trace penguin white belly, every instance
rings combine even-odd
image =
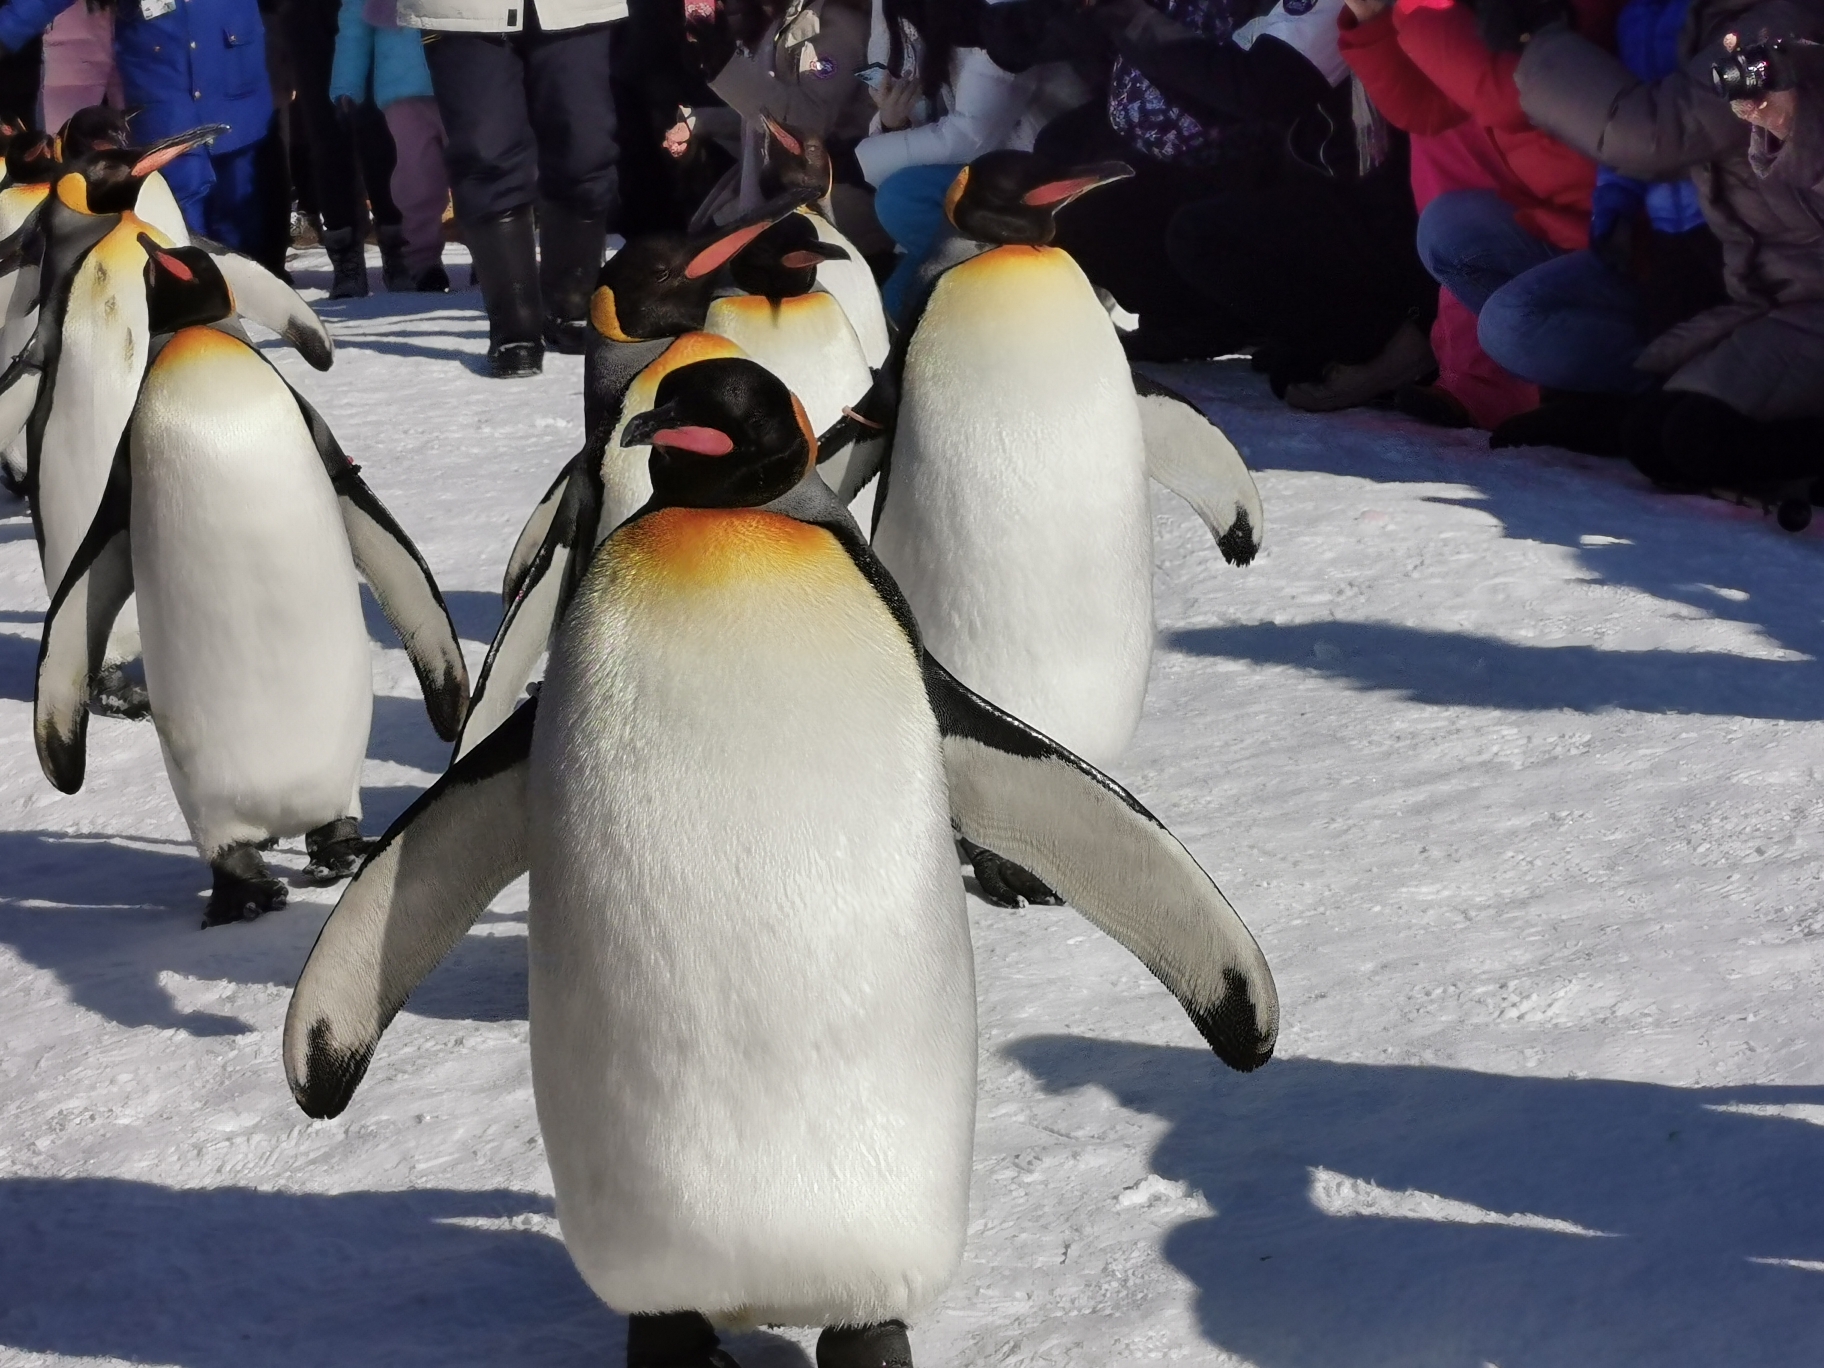
[[[732,339],[746,354],[779,377],[802,402],[815,434],[822,434],[841,417],[843,408],[860,400],[872,385],[872,374],[855,333],[840,303],[830,294],[819,291],[782,301],[776,308],[764,297],[747,295],[720,298],[710,305],[706,329]],[[838,484],[849,456],[845,452],[818,469],[833,489]]]
[[[149,696],[174,792],[198,845],[206,857],[228,843],[298,834],[359,810],[353,807],[371,719],[371,656],[352,557],[336,498],[294,400],[272,369],[244,344],[212,328],[179,332],[154,363],[132,431],[132,550]]]
[[[891,345],[879,287],[868,264],[859,251],[831,222],[809,209],[800,209],[800,213],[811,220],[821,241],[839,246],[850,255],[847,260],[826,260],[817,267],[817,284],[837,299],[855,332],[867,364],[876,368],[884,364]]]
[[[540,698],[528,788],[531,874],[530,1021],[535,1093],[565,1241],[588,1283],[624,1313],[694,1308],[725,1322],[861,1323],[918,1313],[954,1275],[966,1232],[977,1067],[972,960],[938,742],[917,661],[891,616],[829,533],[766,512],[664,509],[616,533],[572,604]]]
[[[873,545],[908,597],[932,654],[970,687],[1098,765],[1114,759],[1130,740],[1143,704],[1152,646],[1152,537],[1143,437],[1130,372],[1113,327],[1074,260],[1053,248],[1002,247],[973,258],[942,276],[910,346],[887,490]]]
[[[622,522],[645,505],[652,495],[649,469],[651,447],[622,447],[618,439],[628,420],[655,407],[657,386],[668,373],[684,365],[707,359],[745,356],[741,348],[725,337],[712,332],[692,332],[678,338],[630,383],[621,404],[619,420],[601,458],[603,506],[598,528],[598,540],[604,540]]]

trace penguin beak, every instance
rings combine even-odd
[[[1035,186],[1022,196],[1022,202],[1030,207],[1058,209],[1063,207],[1085,193],[1098,187],[1131,177],[1134,173],[1131,167],[1120,161],[1110,161],[1075,169],[1072,174],[1064,178]]]
[[[159,170],[189,150],[213,141],[230,130],[223,123],[202,126],[163,140],[142,150],[129,175],[137,181]]]
[[[646,445],[690,452],[699,456],[714,457],[725,456],[734,450],[734,442],[728,435],[717,428],[679,423],[675,402],[635,416],[628,421],[621,435],[621,445],[630,447]]]
[[[814,268],[822,262],[832,260],[850,260],[850,254],[838,244],[819,241],[786,253],[780,259],[782,264],[789,268],[798,269]]]
[[[769,116],[762,115],[763,122],[772,138],[780,144],[788,154],[794,157],[801,157],[804,153],[804,146],[801,140],[783,125]]]
[[[698,279],[711,274],[730,261],[771,226],[799,208],[814,201],[817,197],[813,191],[799,190],[776,196],[753,213],[724,229],[695,255],[686,267],[684,273],[687,279]]]

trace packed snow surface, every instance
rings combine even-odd
[[[1824,776],[1823,541],[1783,533],[1757,511],[1657,494],[1622,466],[1541,452],[1503,453],[1374,413],[1312,418],[1286,411],[1243,365],[1164,368],[1204,400],[1256,469],[1268,517],[1266,550],[1250,569],[1228,568],[1186,506],[1156,489],[1158,644],[1144,725],[1115,771],[1187,843],[1252,926],[1275,969],[1285,1016],[1278,1058],[1253,1076],[1228,1072],[1142,967],[1067,908],[1005,911],[971,900],[983,1018],[973,1224],[962,1275],[912,1337],[922,1365],[1254,1364],[1266,1368],[1813,1365],[1824,1361],[1824,972],[1820,781]],[[11,508],[0,529],[0,1363],[320,1367],[324,1365],[616,1365],[625,1325],[587,1293],[558,1241],[527,1071],[525,884],[512,886],[405,1008],[343,1118],[308,1122],[286,1094],[278,1031],[292,983],[337,890],[294,890],[291,908],[252,924],[198,931],[207,873],[188,844],[149,725],[97,720],[85,790],[59,797],[40,774],[30,738],[32,672],[45,599],[27,517]],[[474,294],[328,304],[339,354],[321,376],[275,345],[268,353],[323,413],[435,569],[476,666],[496,623],[501,569],[523,516],[582,438],[579,361],[552,357],[542,379],[502,385],[479,374],[486,330]],[[375,833],[444,767],[405,657],[370,604],[378,698],[364,789]],[[780,1330],[733,1342],[748,1368],[805,1364],[811,1334]]]

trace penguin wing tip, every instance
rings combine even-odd
[[[365,1074],[374,1049],[374,1041],[352,1048],[340,1046],[332,1041],[330,1021],[320,1016],[308,1030],[308,1043],[301,1071],[288,1070],[291,1091],[301,1110],[314,1120],[334,1119],[344,1111]]]
[[[1186,1004],[1193,1023],[1220,1060],[1234,1070],[1245,1073],[1257,1070],[1273,1057],[1277,1038],[1277,1019],[1262,1027],[1251,987],[1245,975],[1237,968],[1223,970],[1224,990],[1213,1002],[1199,1005]]]
[[[306,361],[317,371],[327,371],[333,365],[334,357],[333,340],[313,313],[312,320],[316,327],[299,322],[286,329],[286,338]]]
[[[1217,538],[1218,547],[1226,562],[1239,567],[1249,565],[1257,554],[1261,544],[1255,533],[1250,516],[1245,507],[1236,505],[1235,518],[1230,527]]]

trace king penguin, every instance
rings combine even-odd
[[[810,220],[820,240],[841,249],[841,256],[829,256],[816,266],[816,285],[837,299],[856,334],[869,368],[881,368],[890,352],[891,337],[878,284],[862,254],[836,226],[830,200],[834,190],[834,166],[822,138],[794,129],[772,118],[762,116],[769,138],[760,181],[762,193],[770,195],[809,189],[817,198],[797,211]]]
[[[503,583],[503,616],[479,676],[457,756],[507,718],[542,655],[560,606],[597,543],[645,503],[652,493],[645,452],[621,443],[626,419],[650,406],[658,385],[668,373],[692,361],[743,356],[741,348],[720,334],[702,331],[722,271],[763,232],[803,201],[805,195],[788,192],[750,216],[697,233],[658,232],[633,239],[603,265],[590,305],[585,400],[589,436],[584,448],[567,463],[525,523],[510,555]],[[588,500],[570,488],[585,463],[593,467]]]
[[[1096,186],[1132,173],[1119,162],[1060,172],[1029,153],[998,151],[961,170],[946,200],[956,233],[929,266],[922,301],[888,368],[893,409],[888,463],[877,495],[873,547],[905,591],[931,648],[964,682],[1096,763],[1107,764],[1126,747],[1141,714],[1153,643],[1151,475],[1186,497],[1208,524],[1226,558],[1241,563],[1253,557],[1262,527],[1258,494],[1235,448],[1197,410],[1167,389],[1131,372],[1112,324],[1085,276],[1068,254],[1050,246],[1054,211]],[[870,472],[855,460],[847,487]]]
[[[529,1019],[534,1093],[564,1241],[583,1278],[608,1305],[631,1316],[629,1364],[730,1368],[712,1326],[760,1323],[823,1326],[819,1368],[912,1364],[905,1324],[932,1304],[958,1268],[968,1224],[977,1062],[972,952],[951,824],[1023,858],[1164,982],[1223,1061],[1247,1071],[1270,1058],[1279,1020],[1272,975],[1252,936],[1203,870],[1159,822],[1109,778],[962,686],[924,650],[909,607],[813,466],[816,445],[802,407],[776,378],[749,360],[720,358],[675,370],[624,437],[652,444],[652,500],[598,549],[559,626],[544,688],[422,795],[377,844],[327,921],[293,991],[282,1046],[289,1085],[308,1116],[335,1117],[347,1106],[389,1021],[502,887],[529,869]]]
[[[217,124],[191,131],[145,149],[100,148],[60,163],[37,225],[42,238],[38,317],[30,340],[0,378],[0,443],[25,430],[27,486],[48,592],[55,592],[95,511],[144,376],[150,341],[144,285],[147,244],[170,248],[188,242],[188,234],[167,232],[176,209],[167,189],[152,198],[157,224],[138,212],[138,201],[150,186],[163,187],[158,168],[222,131]],[[250,260],[210,243],[207,250],[233,288],[238,311],[280,332],[318,369],[328,368],[332,354],[328,333],[296,292]],[[110,654],[111,667],[138,654],[134,609],[124,612]],[[119,670],[111,669],[100,692],[101,700],[116,698]],[[238,330],[238,323],[226,318],[221,326]]]
[[[358,830],[360,774],[372,712],[371,656],[356,576],[364,575],[415,664],[433,725],[447,739],[457,735],[467,700],[467,674],[452,624],[429,569],[316,415],[251,345],[213,325],[233,316],[233,297],[212,255],[197,247],[167,248],[142,233],[144,290],[153,357],[94,519],[52,601],[41,643],[35,702],[35,734],[41,766],[58,789],[74,793],[84,780],[89,683],[104,661],[108,629],[131,593],[138,596],[149,704],[175,796],[214,881],[204,926],[244,919],[284,904],[287,887],[271,875],[258,850],[273,838],[303,834],[315,883],[346,877],[367,847]]]

